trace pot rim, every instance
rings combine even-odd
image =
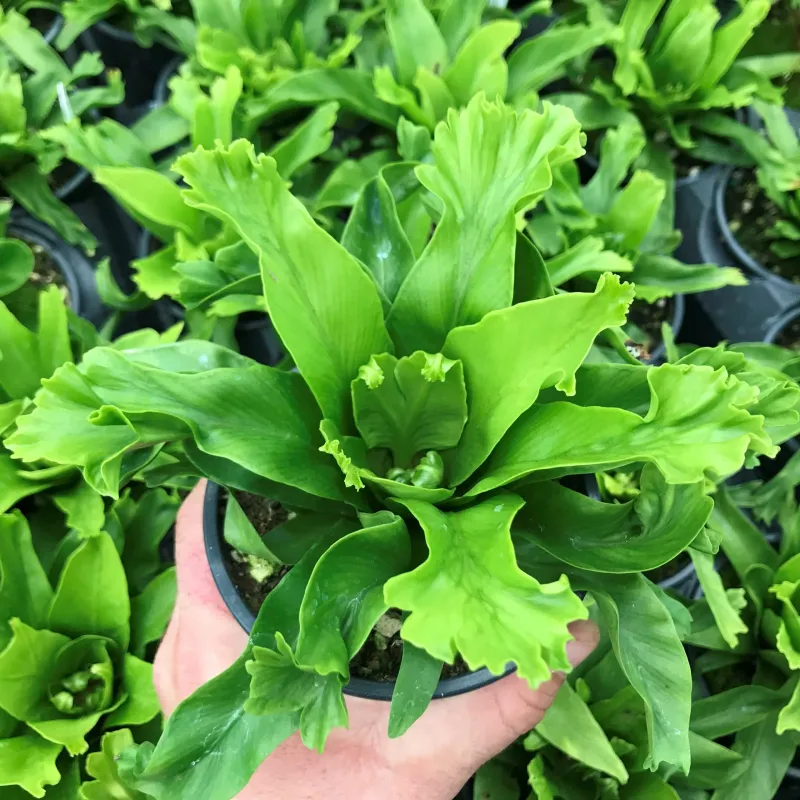
[[[64,17],[59,13],[53,10],[54,18],[50,25],[46,31],[41,32],[44,39],[47,44],[52,46],[53,43],[62,29],[64,24]],[[39,9],[42,10],[52,10],[50,9]]]
[[[111,23],[105,19],[101,19],[92,26],[104,35],[117,40],[132,44],[137,44],[135,36],[133,33]]]
[[[18,238],[26,243],[40,246],[44,248],[63,276],[69,293],[70,307],[75,314],[80,316],[82,312],[81,285],[63,248],[69,248],[73,251],[73,255],[82,255],[68,244],[51,233],[48,226],[30,218],[19,218],[10,220],[8,227],[8,234],[13,238]]]
[[[222,553],[220,528],[218,518],[218,509],[221,498],[220,485],[208,480],[204,494],[203,529],[205,551],[214,581],[221,596],[228,609],[245,632],[249,635],[256,618],[255,614],[248,608],[239,594],[226,568]],[[514,664],[508,664],[503,675],[493,675],[486,667],[459,677],[440,679],[432,698],[438,699],[456,696],[491,684],[516,671]],[[345,695],[373,700],[391,701],[395,682],[378,682],[352,676],[343,689]]]
[[[714,194],[713,204],[716,220],[726,246],[745,268],[761,278],[778,285],[795,294],[800,294],[800,286],[791,282],[769,270],[744,250],[731,230],[725,207],[725,197],[729,182],[735,168],[733,165],[725,167],[720,176]]]
[[[783,311],[780,315],[776,317],[772,324],[768,329],[764,337],[764,343],[770,344],[774,344],[778,336],[786,326],[789,323],[800,316],[800,302]]]
[[[179,67],[186,61],[186,57],[182,55],[176,55],[166,63],[159,73],[154,86],[153,95],[151,103],[155,106],[160,106],[166,104],[169,100],[169,82],[178,72]]]

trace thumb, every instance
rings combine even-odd
[[[465,725],[457,728],[461,732],[459,745],[462,757],[472,771],[503,750],[519,737],[527,733],[540,723],[564,681],[564,674],[556,673],[551,680],[532,691],[526,681],[514,675],[509,676],[477,691],[463,696],[463,705],[459,712],[464,715]],[[599,640],[599,631],[592,621],[579,621],[571,624],[568,628],[574,639],[566,645],[567,656],[573,667],[581,663],[595,648]]]

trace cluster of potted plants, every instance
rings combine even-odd
[[[800,412],[800,330],[793,304],[800,267],[800,163],[793,76],[800,68],[798,13],[790,0],[637,0],[515,3],[409,0],[326,3],[69,3],[4,7],[0,21],[0,181],[8,198],[0,207],[0,789],[15,798],[234,798],[264,759],[292,734],[319,752],[333,730],[348,727],[348,695],[389,704],[388,737],[403,737],[433,704],[514,673],[534,689],[561,670],[567,679],[540,726],[481,768],[463,794],[475,798],[697,798],[767,800],[796,785],[800,654],[798,505]],[[152,685],[152,660],[177,596],[170,534],[180,502],[200,479],[207,479],[202,530],[210,569],[223,601],[250,638],[238,661],[187,698],[165,721]],[[572,671],[566,655],[570,622],[596,622],[601,641],[592,657]],[[741,344],[708,308],[759,315],[764,336]],[[117,228],[92,230],[91,205],[112,209]],[[767,309],[750,295],[791,298]],[[796,38],[764,35],[778,26]]]

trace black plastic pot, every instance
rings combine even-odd
[[[697,581],[695,569],[691,561],[674,575],[658,582],[658,586],[665,590],[672,590],[686,597],[693,597],[697,588]],[[601,499],[598,483],[594,474],[588,474],[584,476],[585,494],[595,500],[600,501]]]
[[[785,312],[779,317],[773,321],[764,338],[764,342],[770,344],[775,343],[782,331],[791,323],[800,317],[800,304],[791,308]]]
[[[162,105],[168,102],[169,98],[169,81],[178,73],[178,69],[185,59],[183,56],[176,56],[163,66],[157,77],[153,92],[152,101],[154,105]]]
[[[733,342],[750,341],[762,341],[770,328],[783,313],[800,299],[796,293],[785,292],[777,280],[767,280],[755,275],[747,286],[729,286],[698,295],[698,301],[723,338]],[[725,266],[737,266],[736,258],[727,246],[718,221],[716,210],[712,204],[703,213],[696,238],[697,261],[701,263],[713,263]]]
[[[150,48],[144,49],[137,42],[133,33],[113,25],[106,21],[100,21],[81,34],[80,40],[86,51],[99,51],[106,67],[116,68],[121,71],[125,82],[125,106],[137,106],[149,102],[153,95],[154,85],[163,66],[172,58],[173,54],[168,48],[156,42]]]
[[[721,170],[717,165],[711,165],[702,169],[695,175],[679,178],[675,183],[674,225],[683,235],[683,240],[674,253],[675,257],[686,263],[701,263],[697,242],[704,211],[712,205],[714,192]]]
[[[53,12],[53,17],[52,22],[43,30],[40,31],[46,43],[51,46],[63,27],[64,23],[63,17],[59,14]],[[39,9],[39,11],[43,11],[43,9]]]
[[[45,249],[63,276],[69,293],[71,309],[77,314],[99,327],[108,315],[97,292],[93,266],[80,250],[75,248],[56,235],[49,226],[27,216],[14,214],[8,228],[8,235],[22,240],[32,245],[38,245]]]
[[[247,606],[239,594],[226,568],[223,552],[223,536],[220,521],[221,486],[208,481],[204,499],[203,526],[205,549],[214,581],[228,609],[243,629],[249,634],[255,621],[255,615]],[[440,680],[433,695],[434,699],[451,697],[473,691],[499,680],[502,676],[496,676],[484,669],[458,677]],[[344,688],[345,694],[366,699],[390,701],[395,685],[389,682],[376,682],[353,677]],[[514,671],[514,667],[508,667],[505,676]]]
[[[768,270],[757,260],[750,255],[739,243],[730,226],[725,206],[725,197],[733,170],[732,166],[728,167],[721,174],[716,186],[714,196],[714,211],[718,228],[727,247],[738,262],[735,266],[741,266],[754,276],[766,281],[775,281],[780,287],[781,291],[794,295],[800,300],[800,285],[790,282]]]

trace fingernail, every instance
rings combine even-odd
[[[573,636],[574,640],[567,643],[566,648],[566,652],[569,660],[573,667],[579,664],[588,657],[598,644],[600,637],[599,630],[594,622],[587,620],[580,620],[570,624],[568,628],[570,632]]]

